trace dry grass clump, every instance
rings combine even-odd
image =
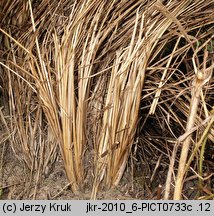
[[[169,169],[165,189],[165,199],[169,198],[171,183],[175,181],[174,199],[181,199],[183,183],[192,161],[201,151],[201,159],[206,152],[202,150],[206,144],[207,140],[214,141],[213,116],[213,55],[214,31],[213,27],[214,19],[214,2],[209,0],[183,1],[101,1],[90,0],[70,1],[66,0],[58,1],[39,1],[21,0],[19,1],[2,1],[0,17],[2,21],[0,26],[1,54],[1,62],[2,88],[6,89],[6,94],[8,98],[8,117],[1,115],[2,119],[5,123],[7,131],[10,135],[9,142],[15,154],[28,165],[32,173],[31,178],[36,171],[37,183],[43,174],[47,174],[47,168],[53,164],[59,147],[62,155],[67,176],[74,192],[83,191],[87,181],[93,181],[91,198],[95,198],[98,191],[102,188],[110,188],[118,185],[124,173],[136,134],[136,130],[141,127],[143,132],[148,128],[147,134],[150,138],[154,135],[156,128],[160,131],[165,131],[172,141],[167,147],[156,147],[165,149],[170,159]],[[203,161],[202,158],[194,169],[198,176],[203,175]],[[180,157],[178,169],[174,168],[176,157]],[[152,115],[155,119],[154,130],[150,120]],[[181,145],[182,151],[176,151]],[[177,171],[177,178],[173,177]]]

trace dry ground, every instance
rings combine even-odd
[[[2,170],[1,169],[0,182],[1,190],[0,199],[39,199],[70,200],[74,199],[78,200],[85,199],[90,199],[90,192],[89,187],[92,186],[88,184],[88,188],[85,188],[84,193],[73,194],[70,189],[70,185],[66,178],[62,160],[59,157],[49,175],[47,176],[43,176],[41,181],[36,186],[35,181],[31,180],[30,179],[31,174],[24,164],[14,157],[8,148],[6,148]],[[146,169],[142,163],[138,168],[135,164],[135,170],[131,170],[129,166],[119,186],[108,191],[104,190],[98,194],[97,199],[109,200],[114,199],[124,200],[137,199],[161,199],[164,189],[159,187],[159,185],[164,185],[167,169],[159,169],[155,179],[154,179],[152,183],[150,181],[151,177],[144,175]],[[193,199],[198,195],[197,182],[197,178],[188,181],[185,185],[185,190],[184,198]],[[1,152],[2,154],[2,147]]]

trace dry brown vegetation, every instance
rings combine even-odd
[[[37,198],[37,191],[43,179],[50,174],[55,163],[61,156],[70,188],[73,193],[84,192],[89,189],[91,199],[95,199],[101,191],[117,187],[123,177],[129,173],[132,181],[138,167],[143,186],[151,194],[157,193],[156,198],[172,199],[212,199],[214,195],[213,188],[214,158],[214,106],[213,102],[214,82],[213,78],[214,58],[214,0],[177,1],[145,0],[111,0],[60,0],[1,0],[0,5],[0,43],[1,133],[0,150],[1,154],[0,169],[0,190],[2,195],[8,183],[2,180],[7,164],[7,157],[14,155],[27,171],[25,181],[30,183],[29,188],[34,188],[32,198]],[[190,198],[184,191],[184,185],[190,181],[196,181],[195,196]],[[162,168],[162,187],[151,186],[153,181],[160,182],[155,177],[161,173]]]

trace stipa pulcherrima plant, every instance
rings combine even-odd
[[[17,131],[11,140],[14,151],[19,156],[21,152],[25,161],[33,172],[37,169],[37,180],[46,170],[46,166],[55,159],[58,145],[61,151],[67,176],[73,191],[84,190],[88,173],[93,173],[91,177],[93,181],[91,198],[95,199],[98,191],[102,186],[109,188],[117,186],[124,173],[138,125],[139,111],[142,100],[150,100],[150,109],[148,115],[158,115],[158,109],[164,114],[166,123],[172,119],[188,133],[205,118],[211,116],[203,92],[204,85],[209,84],[212,77],[213,64],[205,51],[210,52],[210,37],[214,31],[211,26],[206,33],[200,30],[202,26],[210,26],[213,22],[212,17],[203,11],[209,11],[213,6],[213,1],[164,1],[107,1],[68,1],[36,2],[28,1],[7,2],[3,7],[4,14],[3,21],[11,22],[18,28],[1,27],[4,43],[3,49],[8,56],[1,64],[5,71],[8,87],[11,120],[9,130]],[[184,134],[181,138],[174,136],[175,140],[184,142],[179,165],[179,170],[176,182],[174,198],[181,199],[182,185],[186,171],[184,167],[192,140]],[[169,199],[176,150],[173,155],[168,155],[171,159],[166,185],[165,199]],[[192,67],[191,71],[181,72],[180,66],[184,59],[192,52]],[[180,112],[188,119],[185,128],[172,106],[172,104],[180,108]],[[201,57],[197,58],[200,48],[205,54],[201,64]],[[213,140],[213,131],[212,126],[207,135],[209,139]],[[162,99],[164,94],[173,95],[170,100]],[[199,114],[197,107],[200,103],[205,108]],[[163,48],[169,46],[167,54],[162,56]],[[183,86],[192,91],[191,98]],[[17,21],[9,18],[13,16],[18,17]],[[146,86],[153,79],[150,89]],[[182,98],[185,93],[188,104]],[[14,142],[15,135],[19,137],[18,141]],[[42,134],[42,128],[46,128],[46,133]],[[167,123],[171,133],[173,128]],[[181,73],[186,73],[184,77],[180,76]],[[176,97],[176,91],[181,92]],[[200,31],[202,35],[198,41]],[[203,75],[200,79],[200,70]],[[196,23],[195,17],[199,17]],[[22,10],[14,9],[18,7]],[[198,48],[194,46],[198,43]],[[207,49],[202,49],[206,45]]]

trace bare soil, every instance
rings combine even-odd
[[[61,157],[59,156],[52,169],[48,175],[38,178],[37,174],[33,175],[24,163],[17,159],[10,148],[1,144],[0,147],[0,152],[1,158],[0,163],[0,199],[8,200],[26,199],[49,200],[88,200],[91,196],[91,185],[89,184],[84,190],[84,192],[74,193],[71,190],[69,182],[67,180]],[[145,200],[150,199],[150,200],[161,199],[163,198],[164,190],[164,184],[167,176],[168,164],[163,162],[159,166],[159,167],[155,173],[154,178],[151,180],[156,164],[155,160],[150,160],[146,165],[143,161],[130,165],[128,165],[121,182],[118,186],[110,190],[101,190],[97,195],[97,199],[108,200],[122,200],[141,199]],[[183,195],[184,199],[203,199],[214,193],[213,187],[214,179],[212,176],[204,181],[204,187],[199,189],[198,186],[198,177],[194,173],[190,173],[190,177],[187,178],[184,186]],[[207,173],[207,177],[214,171],[214,163],[210,160],[205,162]]]
[[[49,200],[53,199],[56,200],[69,200],[76,199],[74,200],[90,199],[91,193],[90,188],[85,188],[84,193],[79,192],[75,194],[71,191],[69,183],[67,180],[65,172],[63,167],[63,163],[61,159],[58,159],[50,174],[47,176],[42,176],[36,185],[36,178],[31,180],[31,175],[30,171],[26,167],[26,165],[13,156],[12,152],[8,153],[8,151],[5,157],[0,177],[0,186],[1,190],[0,199],[28,199]],[[110,200],[115,199],[113,200],[148,199],[156,199],[157,194],[150,189],[146,182],[148,180],[143,177],[143,171],[140,175],[140,171],[134,174],[137,176],[130,175],[131,170],[127,170],[119,186],[113,189],[106,191],[104,190],[97,195],[97,199]]]

